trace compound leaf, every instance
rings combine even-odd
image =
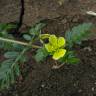
[[[15,79],[15,76],[19,76],[20,72],[19,70],[19,66],[20,65],[16,64],[13,69],[12,66],[13,62],[14,64],[14,60],[13,59],[9,59],[7,60],[6,60],[1,63],[0,70],[0,87],[1,89],[8,88],[10,84],[14,83]]]
[[[42,48],[37,50],[37,54],[35,56],[36,61],[39,62],[44,60],[48,55],[48,53],[45,48]]]
[[[63,58],[59,59],[59,61],[64,63],[64,62],[68,64],[77,64],[80,60],[77,58],[75,53],[73,52],[75,51],[67,51],[65,55],[64,54]]]
[[[47,24],[43,23],[39,23],[41,22],[37,23],[36,25],[32,26],[32,27],[29,31],[29,33],[33,36],[38,36],[40,34],[40,30]]]
[[[92,27],[93,24],[91,23],[85,23],[81,24],[75,27],[73,27],[71,31],[67,31],[65,34],[65,36],[67,43],[66,42],[67,46],[72,47],[74,43],[75,44],[81,44],[82,40],[86,39],[88,36],[90,32],[89,32]]]
[[[30,35],[26,34],[24,34],[23,37],[25,40],[30,41],[32,38]]]
[[[10,52],[6,52],[4,55],[5,58],[16,58],[19,54],[19,52],[13,51],[8,51]]]

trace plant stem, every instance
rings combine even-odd
[[[63,67],[65,63],[63,63],[59,65],[53,65],[52,69],[58,69],[62,67],[62,65]]]
[[[23,50],[20,54],[15,60],[11,67],[12,69],[16,63],[20,60],[20,57],[21,59],[24,54],[30,47],[28,47],[28,46],[32,45],[33,41],[33,40],[29,42],[27,47],[25,48]]]
[[[15,60],[11,67],[12,69],[14,66],[19,60],[22,56],[28,49],[29,48],[25,48]]]
[[[30,46],[34,48],[41,48],[41,47],[37,45],[32,45],[34,44],[30,45],[28,43],[15,40],[9,39],[7,39],[0,37],[0,40],[5,42],[14,43],[26,46]]]

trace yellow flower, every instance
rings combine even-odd
[[[50,35],[49,38],[49,42],[50,43],[46,44],[45,45],[46,50],[52,54],[53,52],[53,59],[57,60],[64,56],[66,52],[66,49],[63,49],[64,45],[65,47],[65,41],[64,37],[57,37],[54,35]]]
[[[53,59],[55,60],[58,60],[59,59],[65,55],[66,51],[65,49],[58,49],[58,51],[57,49],[53,55]]]

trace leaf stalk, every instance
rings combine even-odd
[[[25,46],[29,46],[36,49],[41,48],[41,46],[35,45],[31,44],[33,45],[29,45],[27,42],[23,42],[19,41],[6,38],[4,38],[0,37],[0,41],[2,41],[6,42],[19,44]]]

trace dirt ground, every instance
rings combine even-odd
[[[49,59],[42,63],[37,63],[32,57],[34,50],[32,50],[29,54],[29,62],[28,62],[21,68],[22,74],[17,81],[16,84],[13,85],[8,89],[0,93],[0,96],[96,96],[96,30],[91,31],[94,33],[90,39],[86,41],[82,42],[82,45],[74,47],[74,50],[76,50],[77,54],[80,59],[80,63],[76,65],[67,65],[67,64],[60,69],[58,70],[53,70],[49,67],[53,62]],[[23,29],[27,26],[29,26],[42,19],[48,19],[47,24],[48,24],[42,31],[42,32],[55,34],[61,36],[62,34],[63,36],[65,31],[71,28],[76,25],[86,22],[90,22],[94,23],[95,26],[96,24],[96,17],[87,15],[86,12],[90,10],[96,12],[96,1],[94,0],[60,0],[63,1],[62,4],[57,0],[25,0],[25,11],[23,23],[21,30],[25,30]],[[0,22],[6,23],[18,21],[19,11],[20,7],[20,3],[19,0],[15,1],[13,0],[5,0],[7,1],[1,0],[0,7]]]
[[[47,18],[45,19],[51,19],[59,17],[62,17],[64,15],[69,15],[69,16],[73,14],[82,14],[82,15],[86,14],[86,11],[94,11],[95,13],[96,9],[96,1],[94,0],[24,0],[25,10],[24,18],[23,23],[27,25],[31,25],[35,23],[35,22],[39,22],[37,21],[39,20]],[[0,22],[8,22],[6,23],[18,21],[21,6],[20,4],[20,0],[6,0],[6,3],[4,0],[0,0]],[[60,5],[60,1],[62,2]]]

